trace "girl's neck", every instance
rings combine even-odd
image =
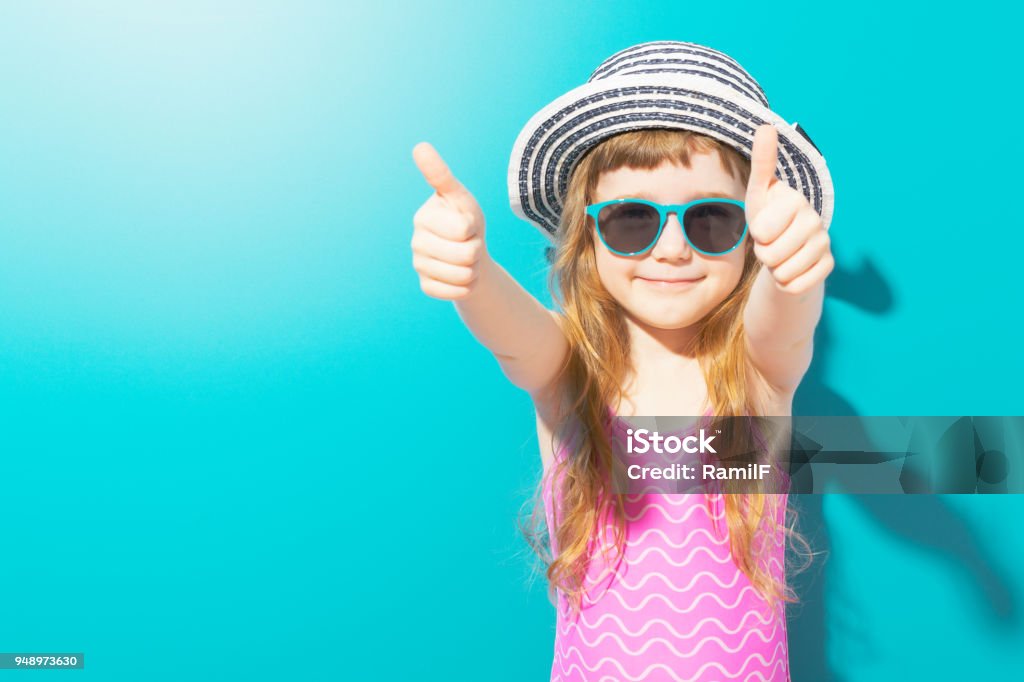
[[[678,329],[660,329],[638,321],[627,314],[625,320],[630,339],[630,350],[632,365],[638,372],[649,369],[655,371],[692,363],[696,358],[693,348],[698,329],[696,325]]]
[[[701,415],[708,400],[700,363],[691,349],[696,336],[696,328],[669,330],[654,328],[627,317],[627,326],[630,336],[631,366],[624,377],[623,394],[615,413],[622,416],[643,415]]]

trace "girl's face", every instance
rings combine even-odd
[[[601,283],[636,321],[660,329],[678,329],[694,325],[732,292],[740,281],[748,236],[738,248],[723,256],[705,256],[694,250],[685,239],[679,215],[671,213],[655,246],[640,256],[621,256],[610,252],[595,233],[596,264]],[[745,186],[722,168],[716,152],[691,154],[691,169],[667,161],[653,171],[622,168],[601,174],[591,203],[629,197],[644,198],[663,204],[679,204],[710,195],[744,201]]]

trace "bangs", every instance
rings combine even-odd
[[[672,128],[647,128],[617,134],[603,141],[584,156],[577,168],[585,173],[583,179],[587,201],[593,196],[601,174],[627,167],[639,170],[654,170],[667,161],[691,169],[691,158],[694,154],[715,153],[723,170],[746,186],[750,173],[750,161],[735,149],[712,138],[692,131]]]

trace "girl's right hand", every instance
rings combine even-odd
[[[413,148],[413,158],[427,182],[436,191],[417,211],[414,217],[414,231],[411,242],[414,268],[420,277],[421,289],[429,296],[445,300],[461,300],[472,294],[483,262],[488,257],[484,239],[485,222],[483,212],[474,197],[454,176],[439,154],[429,143],[421,142]]]

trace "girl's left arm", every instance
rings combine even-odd
[[[779,390],[788,392],[796,389],[810,365],[813,353],[813,335],[822,313],[826,278],[834,266],[829,237],[820,217],[802,193],[777,180],[775,173],[777,133],[772,125],[764,125],[755,133],[746,201],[749,234],[754,242],[754,254],[763,265],[756,278],[743,314],[747,348],[751,361],[765,379]]]

